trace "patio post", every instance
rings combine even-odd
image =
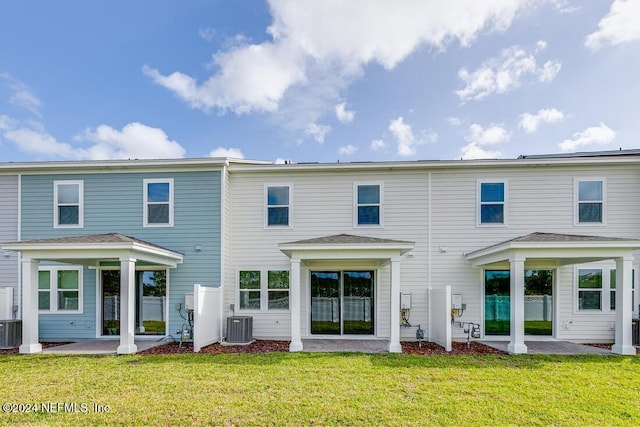
[[[121,269],[120,273],[121,277],[120,289],[121,307],[120,334],[120,344],[117,350],[117,354],[134,354],[138,351],[134,341],[135,333],[135,271],[136,259],[128,257],[120,258]]]
[[[527,347],[524,342],[524,257],[513,256],[510,260],[510,342],[508,345],[508,352],[514,354],[527,354]]]
[[[391,310],[390,317],[390,334],[389,353],[402,353],[402,349],[399,338],[400,338],[400,263],[401,257],[397,256],[391,257],[391,267],[390,306]]]
[[[42,346],[39,342],[39,334],[38,295],[39,271],[38,273],[39,260],[26,257],[23,254],[22,263],[22,285],[23,289],[22,300],[22,343],[19,348],[19,353],[26,354],[38,353],[42,351]]]
[[[301,309],[300,272],[300,267],[301,261],[297,258],[291,258],[290,285],[290,297],[291,319],[291,335],[290,352],[297,352],[303,350],[303,345],[301,339],[301,333],[300,329],[301,325]]]
[[[635,355],[636,351],[632,343],[632,307],[630,303],[632,296],[632,257],[616,258],[616,300],[615,304],[616,314],[615,337],[615,342],[611,349],[613,353],[625,355]]]

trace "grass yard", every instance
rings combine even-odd
[[[57,413],[0,413],[0,424],[125,425],[424,425],[638,425],[640,421],[640,358],[613,356],[429,356],[301,353],[270,353],[249,355],[230,354],[218,355],[106,356],[101,357],[40,355],[36,356],[0,356],[0,402],[17,404],[74,403],[80,412],[86,403],[86,412],[69,413],[62,410]],[[108,405],[108,412],[96,412],[94,405]]]

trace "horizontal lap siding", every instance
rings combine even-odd
[[[0,242],[16,241],[18,238],[18,183],[19,179],[17,175],[0,175]],[[14,289],[13,292],[14,304],[18,304],[18,271],[19,265],[17,252],[4,252],[0,251],[0,287],[10,287]]]
[[[483,285],[482,269],[471,267],[463,254],[507,240],[534,232],[595,235],[613,237],[640,238],[640,175],[637,168],[624,166],[610,167],[539,167],[523,169],[505,168],[486,171],[479,169],[438,171],[432,174],[432,281],[434,288],[451,284],[453,293],[461,293],[467,308],[459,320],[482,323],[483,311],[482,303]],[[609,323],[614,317],[607,315],[582,313],[574,314],[574,283],[572,266],[559,269],[556,285],[560,320],[557,325],[558,337],[569,339],[600,339],[613,338],[613,332],[609,328]],[[574,226],[574,180],[576,178],[607,178],[607,225]],[[502,179],[508,181],[508,227],[484,227],[476,225],[476,179]],[[453,328],[454,338],[461,339],[467,337],[460,328]],[[562,329],[565,319],[574,321],[570,330]]]
[[[169,272],[169,332],[174,334],[184,321],[175,310],[175,303],[184,303],[184,293],[193,291],[193,283],[199,283],[205,286],[220,286],[220,253],[221,245],[220,214],[221,204],[220,197],[221,171],[205,172],[118,173],[102,174],[69,174],[24,176],[22,187],[23,206],[22,213],[23,239],[50,238],[90,234],[119,233],[140,239],[183,254],[184,262]],[[152,178],[174,178],[174,227],[143,228],[143,180]],[[84,180],[84,229],[53,229],[53,184],[54,180]],[[92,300],[84,299],[85,308],[83,317],[91,316],[95,323],[95,279],[85,275],[85,296],[94,291]],[[195,246],[201,246],[202,251],[195,251]],[[77,329],[67,328],[70,334]],[[96,336],[94,327],[92,336]]]
[[[427,213],[427,174],[422,172],[374,172],[370,173],[352,172],[292,172],[280,174],[250,173],[231,173],[232,212],[231,263],[226,275],[226,283],[233,283],[225,291],[225,316],[230,314],[228,307],[236,302],[237,270],[248,268],[290,269],[289,258],[278,250],[278,245],[282,243],[337,234],[351,234],[416,242],[414,258],[404,257],[401,266],[401,286],[403,292],[412,292],[414,296],[411,321],[425,325],[427,321],[426,300],[427,273],[426,266]],[[353,227],[354,182],[378,182],[384,185],[384,228]],[[293,186],[291,228],[264,228],[264,184],[289,184]],[[271,337],[290,338],[290,312],[248,312],[254,319],[254,334],[258,337]],[[389,268],[378,268],[377,295],[378,305],[377,336],[389,337]],[[308,330],[308,277],[302,277],[302,312],[303,334]],[[403,329],[402,336],[415,336],[415,330]]]

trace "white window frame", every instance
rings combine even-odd
[[[354,182],[353,191],[353,228],[384,228],[384,182],[369,182],[365,181],[363,182]],[[358,190],[359,186],[373,186],[375,185],[379,187],[379,203],[375,204],[364,204],[360,205],[358,202]],[[360,206],[379,206],[379,224],[359,224],[358,219],[358,209]]]
[[[54,186],[53,197],[53,224],[54,228],[84,228],[84,180],[57,180],[53,182]],[[75,204],[58,204],[58,188],[62,185],[78,185],[78,224],[59,224],[59,206],[75,206]]]
[[[40,266],[38,271],[48,271],[50,274],[50,286],[49,290],[50,298],[50,305],[49,310],[38,310],[39,313],[44,314],[83,314],[83,266],[60,266]],[[58,291],[64,291],[64,289],[58,289],[58,271],[78,271],[78,310],[64,310],[58,309]]]
[[[263,220],[263,227],[266,229],[274,229],[293,228],[293,184],[289,183],[265,183],[264,186]],[[272,187],[287,187],[289,195],[289,205],[268,205],[268,190]],[[283,225],[278,224],[270,225],[269,222],[269,218],[268,211],[270,207],[276,208],[279,207],[288,207],[288,225]]]
[[[611,291],[618,292],[617,288],[611,288],[611,271],[616,269],[616,264],[611,262],[600,262],[596,263],[580,264],[574,266],[574,278],[573,282],[574,292],[574,314],[587,314],[608,315],[615,314],[617,310],[611,310]],[[602,273],[601,304],[601,309],[579,309],[579,302],[579,271],[582,269],[600,269]],[[633,297],[633,305],[632,310],[635,316],[638,314],[638,308],[640,293],[638,290],[638,284],[636,284],[634,289],[632,289]],[[633,271],[634,280],[638,280],[636,268],[634,266]]]
[[[248,313],[289,313],[291,308],[291,275],[289,266],[280,268],[276,267],[270,267],[266,268],[262,267],[248,267],[246,268],[237,268],[236,273],[235,312]],[[270,291],[283,291],[283,289],[276,289],[270,290],[268,286],[268,273],[271,271],[289,271],[289,287],[287,290],[289,293],[289,307],[286,309],[279,309],[277,308],[269,309],[269,300],[268,296]],[[240,307],[240,294],[248,291],[242,291],[240,288],[240,271],[260,271],[260,289],[250,290],[252,291],[260,291],[260,308],[245,309]]]
[[[580,177],[578,178],[574,178],[574,226],[584,227],[587,226],[592,226],[599,227],[607,225],[607,183],[606,178],[600,177]],[[581,202],[579,199],[579,186],[581,182],[586,182],[590,181],[598,181],[602,183],[602,201],[583,201],[586,203],[602,203],[602,222],[580,222],[579,213],[579,207]]]
[[[174,178],[155,178],[153,179],[143,179],[143,227],[174,227]],[[152,184],[156,183],[169,183],[169,223],[148,223],[148,208],[149,204],[165,204],[168,202],[148,202],[148,184]]]
[[[491,179],[490,177],[486,179],[480,179],[476,180],[476,227],[504,227],[508,226],[509,220],[509,184],[508,180],[500,178]],[[482,202],[482,184],[503,184],[504,190],[504,198],[503,202]],[[501,204],[503,207],[503,223],[482,223],[482,215],[481,211],[482,205],[490,205],[488,204],[495,205]]]

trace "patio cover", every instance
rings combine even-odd
[[[620,354],[635,354],[635,349],[632,345],[631,327],[632,309],[627,302],[631,299],[633,250],[640,249],[640,240],[623,238],[547,233],[536,232],[499,243],[465,254],[466,258],[476,267],[484,267],[506,262],[510,263],[510,275],[511,315],[509,353],[527,353],[527,348],[524,342],[524,275],[526,262],[538,260],[554,260],[558,266],[612,259],[616,261],[616,312],[615,343],[611,351]]]
[[[300,329],[301,322],[300,315],[301,310],[300,273],[301,263],[307,263],[316,260],[372,260],[382,264],[390,263],[391,267],[390,306],[390,335],[389,352],[401,353],[402,349],[399,341],[400,333],[400,262],[403,255],[414,249],[415,242],[359,236],[344,234],[334,235],[279,244],[279,249],[290,258],[291,264],[290,290],[291,304],[291,338],[290,351],[302,351],[303,347]]]
[[[127,354],[136,353],[137,348],[134,342],[135,312],[135,271],[136,263],[174,268],[183,261],[183,255],[165,248],[134,238],[117,233],[101,234],[21,241],[0,244],[1,249],[19,251],[22,255],[22,298],[23,342],[19,349],[20,353],[35,353],[43,351],[38,339],[38,267],[41,260],[98,267],[102,261],[115,261],[120,263],[121,277],[121,325],[120,344],[117,350],[118,354]]]

